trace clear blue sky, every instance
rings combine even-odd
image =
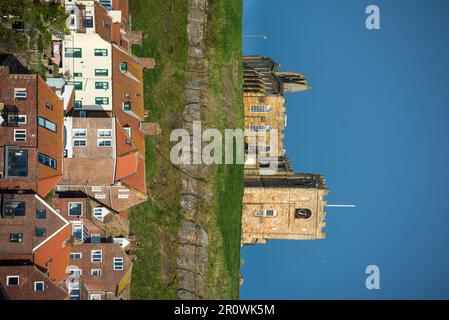
[[[449,24],[449,0],[376,0],[372,1],[356,0],[244,0],[244,35],[267,33],[270,39],[244,38],[244,54],[269,55],[282,65],[282,69],[303,72],[313,89],[307,92],[287,96],[288,125],[285,138],[287,152],[296,171],[324,174],[329,188],[328,203],[357,203],[357,209],[327,209],[327,239],[322,241],[270,241],[266,244],[242,248],[244,284],[241,288],[241,299],[431,299],[449,299]],[[381,31],[370,31],[365,28],[365,7],[370,4],[379,5],[381,12]],[[365,267],[372,263],[381,268],[381,290],[368,291],[365,287]]]

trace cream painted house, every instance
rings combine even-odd
[[[61,71],[68,84],[73,84],[75,88],[75,108],[86,110],[99,110],[112,111],[112,47],[111,43],[105,40],[96,32],[95,27],[96,26],[95,1],[75,0],[65,0],[65,5],[66,11],[69,15],[67,22],[68,26],[71,31],[70,35],[64,37],[62,44],[62,66]],[[121,19],[120,11],[111,11],[109,13],[114,22]]]

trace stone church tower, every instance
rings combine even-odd
[[[265,243],[267,239],[286,239],[305,240],[324,239],[326,235],[322,228],[326,227],[324,206],[327,204],[324,198],[328,191],[323,177],[316,174],[294,173],[284,149],[283,132],[287,124],[284,93],[290,93],[301,92],[310,89],[304,76],[299,73],[278,71],[279,65],[269,57],[247,56],[243,59],[244,75],[244,99],[245,145],[246,150],[245,167],[245,185],[243,201],[242,226],[242,244]]]

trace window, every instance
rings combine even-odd
[[[126,111],[131,111],[131,103],[129,102],[124,102],[122,105],[123,110]]]
[[[112,130],[110,129],[98,129],[97,132],[98,137],[111,137],[112,135]]]
[[[97,199],[105,199],[106,197],[107,196],[103,193],[99,194],[95,194],[94,198]]]
[[[5,201],[4,205],[4,209],[3,216],[7,217],[12,218],[20,216],[25,216],[25,202],[23,201]]]
[[[46,210],[44,209],[39,209],[37,210],[36,211],[36,218],[39,219],[46,219]]]
[[[82,73],[80,72],[74,72],[73,75],[75,77],[82,77]]]
[[[110,29],[110,25],[107,21],[103,21],[103,24],[104,28],[109,29]]]
[[[83,85],[82,81],[68,81],[67,84],[72,85],[74,86],[75,90],[81,90],[83,89]]]
[[[86,28],[93,28],[93,17],[91,16],[86,16],[85,21],[84,19],[84,24]]]
[[[118,194],[118,199],[128,199],[129,198],[129,194]]]
[[[53,132],[56,132],[57,130],[56,124],[42,117],[38,117],[38,122],[39,126],[43,127]]]
[[[81,202],[69,202],[68,205],[68,215],[71,216],[75,216],[79,217],[82,216],[83,208],[83,203]]]
[[[49,103],[45,103],[45,107],[50,110],[53,110],[54,108],[54,106],[53,105]]]
[[[262,210],[264,209],[259,209],[258,211],[257,209],[255,215],[258,217],[273,217],[277,216],[277,214],[276,210],[270,209]]]
[[[17,142],[26,142],[26,130],[24,129],[15,129],[14,132],[14,141]]]
[[[132,128],[130,127],[124,127],[124,129],[128,136],[131,138],[131,136]]]
[[[82,275],[82,269],[69,269],[69,275]]]
[[[77,58],[81,58],[82,56],[82,49],[80,48],[66,48],[65,51],[65,57]]]
[[[257,105],[259,106],[251,106],[250,109],[251,112],[260,113],[272,112],[273,111],[273,107],[271,106]]]
[[[104,105],[109,104],[109,98],[107,97],[95,97],[95,103],[99,105]]]
[[[295,208],[295,219],[307,219],[311,217],[312,213],[313,212],[309,209],[305,208]]]
[[[27,116],[25,115],[18,115],[17,123],[20,125],[23,125],[27,123]]]
[[[10,242],[13,243],[22,243],[23,241],[23,234],[21,233],[10,233]]]
[[[8,286],[15,285],[19,285],[20,283],[20,277],[15,275],[16,276],[7,276],[7,284]]]
[[[25,100],[27,97],[27,89],[25,88],[15,88],[14,91],[14,99],[17,100]]]
[[[102,262],[102,250],[91,250],[91,262]]]
[[[76,137],[86,137],[87,135],[87,129],[73,129],[72,132],[73,136]]]
[[[271,126],[261,125],[251,125],[250,128],[250,132],[267,132],[271,131],[272,127]]]
[[[107,78],[108,74],[108,69],[95,69],[95,76],[106,76]]]
[[[72,235],[75,239],[79,240],[83,240],[83,228],[82,224],[78,223],[72,222]]]
[[[82,107],[82,101],[78,100],[75,100],[74,103],[74,108],[77,109],[81,109]]]
[[[46,228],[38,227],[36,227],[35,230],[35,236],[38,237],[45,237],[46,235]]]
[[[86,147],[87,145],[87,140],[85,139],[74,139],[73,142],[74,147]]]
[[[94,49],[94,55],[97,56],[107,56],[108,54],[108,50],[106,49]]]
[[[94,208],[93,209],[93,213],[94,217],[100,220],[104,219],[103,218],[103,208],[101,207],[96,207]]]
[[[92,300],[101,300],[101,294],[90,294],[89,299]]]
[[[42,281],[35,281],[34,284],[34,291],[39,292],[43,292],[44,290],[44,282]]]
[[[110,139],[98,139],[97,142],[97,146],[100,147],[111,147],[112,145],[112,140]]]
[[[101,238],[100,234],[91,234],[91,243],[99,243],[101,242]]]
[[[92,186],[92,192],[101,192],[102,191],[102,187],[100,186]]]
[[[102,82],[95,82],[95,89],[107,89],[109,88],[109,84],[110,83],[106,82],[100,81]]]
[[[271,147],[267,145],[249,145],[248,148],[248,153],[257,153],[255,152],[261,153],[265,153],[270,151]]]
[[[80,118],[81,116],[82,118],[87,116],[87,112],[85,111],[80,111],[79,114]]]
[[[120,65],[120,71],[125,73],[125,71],[126,73],[128,69],[127,64],[126,62],[121,62]]]
[[[6,147],[5,172],[7,177],[23,177],[28,175],[28,150],[13,148]]]
[[[81,260],[82,258],[82,253],[70,253],[70,259],[77,260]]]
[[[101,269],[91,269],[91,275],[94,276],[101,276]]]
[[[42,164],[51,168],[56,169],[57,167],[57,161],[53,158],[41,153],[38,153],[38,162]]]
[[[114,263],[113,270],[123,270],[124,261],[122,257],[114,257]]]

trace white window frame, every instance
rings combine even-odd
[[[255,216],[258,217],[262,217],[273,218],[277,216],[278,214],[276,210],[274,209],[258,209],[257,211],[256,209]],[[269,211],[273,211],[273,215],[268,215],[267,212]]]
[[[17,142],[26,142],[26,129],[14,129],[14,141]],[[24,135],[24,137],[17,137],[18,133],[20,135]]]
[[[75,147],[82,148],[87,147],[87,139],[73,139],[73,147]],[[75,142],[78,141],[85,141],[83,142],[86,144],[82,145],[75,146]]]
[[[80,252],[74,252],[70,253],[70,259],[77,260],[81,260],[82,258],[82,253]],[[78,254],[79,258],[74,257],[77,256]]]
[[[98,193],[94,195],[95,199],[105,199],[106,197],[107,196],[103,193]]]
[[[97,139],[97,147],[104,148],[108,148],[112,147],[112,139]],[[110,145],[103,146],[99,144],[101,143],[101,142],[110,142]]]
[[[102,250],[91,250],[91,262],[102,262]],[[100,256],[99,261],[95,261],[94,256],[94,255],[98,255]],[[95,259],[98,260],[98,258]]]
[[[34,281],[34,291],[37,292],[44,292],[45,290],[45,282],[43,281]],[[42,284],[42,290],[37,290],[36,288],[37,284]]]
[[[90,294],[89,296],[89,300],[101,300],[101,294],[98,294],[94,293],[96,294]]]
[[[101,192],[102,190],[102,186],[92,186],[92,192]]]
[[[116,271],[120,271],[124,270],[124,258],[122,257],[114,257],[113,260],[113,270]],[[121,261],[121,268],[116,268],[116,261]]]
[[[120,194],[119,192],[118,197],[118,199],[127,199],[129,198],[129,194],[127,193],[122,193]]]
[[[14,91],[14,99],[26,99],[27,97],[27,89],[25,88],[15,88]]]
[[[275,109],[271,106],[267,105],[253,105],[251,106],[250,107],[250,112],[255,113],[269,113],[273,111]]]
[[[76,128],[72,129],[72,136],[77,138],[80,137],[87,137],[87,129],[81,128]],[[80,134],[81,133],[83,134]]]
[[[7,286],[16,286],[9,283],[9,282],[11,278],[18,278],[17,285],[18,287],[20,284],[20,276],[18,275],[10,275],[12,276],[7,276],[6,283]]]
[[[102,270],[97,268],[95,269],[91,269],[91,276],[101,276],[102,274]],[[97,274],[93,274],[96,272],[97,272]]]
[[[108,138],[112,137],[112,129],[97,129],[97,137],[102,138]],[[104,134],[105,133],[107,134]]]
[[[82,217],[83,215],[83,202],[68,202],[68,209],[67,213],[68,211],[68,216],[71,217]],[[70,212],[70,205],[72,204],[81,204],[81,215],[77,216],[79,215],[71,215]]]

